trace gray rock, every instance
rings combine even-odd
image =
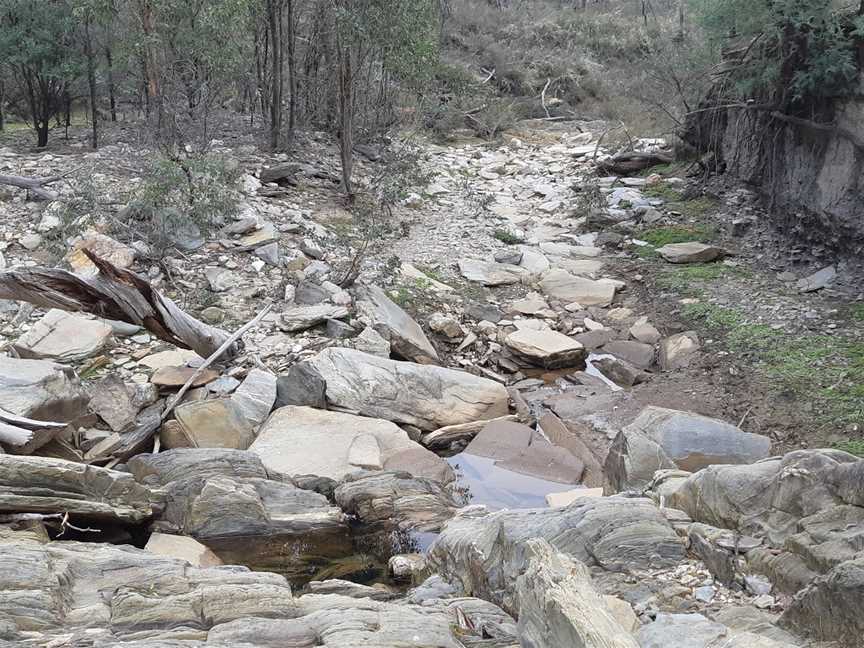
[[[826,287],[832,284],[837,275],[836,268],[832,265],[821,269],[813,274],[799,280],[796,285],[799,291],[804,292],[813,292]]]
[[[770,456],[771,441],[768,437],[744,432],[731,424],[692,413],[650,406],[641,411],[637,418],[617,435],[610,449],[605,468],[608,479],[615,490],[642,489],[650,483],[656,470],[674,468],[693,472],[714,464],[750,464]]]
[[[34,360],[22,360],[5,357],[0,357],[0,407],[16,415],[38,420],[66,422],[74,420],[84,412],[89,399],[72,368],[48,361]]]
[[[655,353],[653,345],[640,342],[618,340],[614,340],[603,346],[603,352],[611,354],[626,361],[639,369],[645,370],[650,369],[654,364]]]
[[[316,305],[328,300],[330,295],[328,291],[322,287],[309,281],[302,281],[296,286],[294,300],[297,304],[304,305]]]
[[[637,634],[640,648],[706,648],[712,647],[730,634],[729,630],[721,624],[710,621],[700,614],[676,614],[660,613],[653,622],[641,627]]]
[[[551,369],[578,365],[585,358],[585,350],[582,344],[565,335],[549,329],[542,330],[520,329],[508,335],[504,341],[507,347],[531,363]]]
[[[400,307],[387,297],[383,290],[376,286],[360,286],[356,291],[357,309],[358,313],[367,317],[376,331],[389,341],[393,352],[406,359],[426,363],[438,363],[438,353],[417,322]]]
[[[630,335],[637,341],[652,345],[657,343],[662,337],[659,331],[652,325],[647,322],[642,321],[634,324],[629,330]]]
[[[93,388],[89,407],[115,432],[123,432],[134,426],[139,408],[133,402],[132,395],[123,380],[117,374],[112,374],[99,381]]]
[[[251,369],[244,380],[232,395],[231,400],[239,410],[244,418],[254,426],[260,425],[267,417],[273,408],[277,395],[277,377],[268,372],[258,369]]]
[[[22,358],[33,359],[54,359],[64,362],[70,362],[84,359],[101,352],[112,336],[112,328],[105,323],[76,316],[52,308],[28,331],[17,339],[14,345],[15,349]]]
[[[442,335],[450,339],[456,339],[464,337],[464,333],[458,320],[454,317],[439,313],[435,313],[429,318],[428,322],[429,328],[433,331]]]
[[[70,515],[96,519],[140,523],[154,515],[154,505],[160,500],[148,488],[137,483],[129,474],[74,462],[44,457],[0,455],[0,511],[8,513],[28,512],[53,514],[67,511]]]
[[[486,303],[471,303],[465,307],[465,314],[469,317],[477,321],[485,321],[493,323],[497,323],[503,319],[503,313],[496,306]]]
[[[317,305],[297,306],[284,311],[281,316],[279,323],[280,329],[290,332],[301,331],[313,327],[330,319],[341,319],[347,317],[349,313],[348,309],[343,306],[322,303]]]
[[[452,473],[445,462],[429,451],[409,439],[405,432],[389,421],[303,407],[288,406],[275,410],[265,423],[250,450],[259,456],[269,473],[288,476],[313,475],[339,481],[348,474],[366,466],[350,463],[357,455],[350,450],[359,436],[372,435],[379,446],[381,464],[388,470],[406,470],[419,477],[448,481],[452,481]]]
[[[454,515],[459,506],[450,493],[439,482],[407,473],[386,472],[377,474],[348,475],[337,487],[334,494],[336,502],[343,511],[366,524],[391,524],[403,530],[438,531],[443,523]]]
[[[288,405],[307,406],[322,409],[327,409],[326,392],[326,383],[324,379],[312,363],[306,361],[295,364],[289,369],[288,374],[280,376],[276,382],[276,399],[274,404],[277,409]]]
[[[350,349],[327,348],[310,361],[325,381],[327,402],[334,406],[358,412],[364,415],[412,425],[426,431],[431,431],[444,426],[500,417],[508,413],[508,393],[501,384],[460,371],[433,366],[388,360]]]
[[[281,267],[281,259],[279,250],[279,246],[277,242],[273,242],[257,248],[252,253],[257,257],[265,261],[269,265],[275,267]]]
[[[326,323],[325,333],[328,338],[335,339],[348,339],[354,337],[358,333],[356,329],[348,324],[339,320],[329,319]]]
[[[470,259],[460,259],[458,263],[459,271],[467,280],[491,287],[519,283],[527,272],[519,266],[492,262],[487,262]]]
[[[585,306],[608,306],[613,301],[615,293],[615,287],[608,283],[587,279],[572,275],[564,270],[552,269],[543,274],[540,284],[542,291],[549,296],[566,304],[575,302]]]
[[[687,331],[667,337],[661,341],[660,345],[658,362],[663,372],[688,367],[696,358],[701,347],[698,335],[695,331]]]
[[[390,359],[391,347],[390,342],[380,335],[376,330],[371,327],[366,327],[351,343],[352,348],[365,353],[387,359]]]
[[[540,436],[536,435],[529,447],[524,449],[518,453],[496,461],[495,465],[515,473],[522,474],[553,482],[564,484],[576,484],[580,483],[585,468],[584,464],[567,449],[554,445]]]
[[[519,265],[522,260],[524,253],[517,248],[507,248],[496,251],[494,255],[494,259],[496,263],[514,265]]]
[[[534,435],[534,431],[524,424],[513,421],[491,421],[484,426],[465,449],[466,453],[477,456],[495,459],[506,459],[518,454],[528,448]]]
[[[713,261],[723,256],[725,252],[722,248],[697,242],[684,242],[664,245],[656,250],[666,261],[676,264],[703,263]]]
[[[212,292],[225,292],[237,286],[239,282],[236,274],[227,268],[213,267],[209,267],[204,270],[205,276]]]
[[[135,480],[142,484],[155,488],[162,487],[176,481],[197,479],[202,481],[208,478],[220,476],[229,477],[239,480],[250,478],[266,479],[268,475],[259,457],[252,452],[217,448],[207,449],[172,449],[158,454],[143,453],[131,458],[127,465]]]
[[[625,387],[630,387],[644,382],[650,379],[650,375],[625,360],[611,356],[596,358],[592,361],[593,366],[609,379],[618,385]]]

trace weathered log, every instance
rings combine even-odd
[[[33,440],[34,433],[38,431],[49,432],[64,429],[68,424],[45,421],[39,421],[19,416],[0,408],[0,444],[16,447],[23,447]]]
[[[0,298],[28,302],[40,307],[90,313],[103,318],[122,321],[143,327],[159,338],[181,348],[190,349],[206,358],[231,338],[228,333],[200,321],[183,311],[171,300],[158,292],[144,279],[132,272],[115,266],[86,249],[82,252],[95,264],[99,271],[95,276],[85,278],[60,269],[46,268],[21,268],[0,272]],[[227,360],[240,354],[244,348],[242,340],[235,340],[222,355]]]
[[[65,176],[39,177],[30,177],[0,174],[0,185],[7,185],[28,190],[34,195],[44,200],[57,200],[58,194],[45,188],[48,185],[58,181]]]
[[[635,152],[631,151],[618,154],[608,159],[599,161],[596,165],[602,170],[618,174],[622,174],[635,173],[660,164],[668,164],[674,161],[673,157],[659,153],[653,153]]]

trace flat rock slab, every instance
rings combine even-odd
[[[372,417],[413,425],[425,431],[432,431],[440,427],[499,417],[508,414],[508,393],[504,386],[494,381],[461,371],[433,366],[389,360],[346,348],[327,348],[310,361],[326,383],[326,399],[332,405]]]
[[[655,357],[655,350],[653,345],[634,341],[615,340],[604,345],[602,350],[628,362],[638,368],[645,370],[649,369],[654,365]]]
[[[424,363],[437,363],[439,359],[437,351],[416,321],[386,295],[382,289],[376,286],[359,286],[355,292],[357,312],[368,318],[374,330],[380,334],[384,339],[389,340],[392,351],[406,359]]]
[[[257,368],[249,371],[246,377],[230,398],[238,408],[244,417],[254,426],[260,425],[266,419],[273,407],[277,396],[277,376]]]
[[[832,284],[837,274],[835,266],[831,265],[824,268],[806,277],[799,280],[796,285],[799,291],[804,292],[815,292]]]
[[[297,306],[283,312],[280,318],[279,327],[283,330],[290,332],[301,331],[323,323],[330,319],[341,319],[347,317],[349,313],[348,309],[342,305],[322,304],[303,306]]]
[[[176,349],[158,352],[144,357],[140,362],[141,365],[154,370],[166,367],[184,366],[199,362],[203,362],[203,358],[193,351],[189,350]]]
[[[517,354],[532,363],[550,369],[578,365],[585,356],[585,349],[579,342],[561,333],[547,329],[541,330],[522,329],[509,334],[505,339],[505,345]]]
[[[540,282],[540,286],[544,293],[553,298],[566,303],[576,302],[584,306],[607,306],[612,303],[615,295],[615,287],[610,284],[575,276],[563,270],[552,269],[544,274]]]
[[[137,483],[131,474],[59,459],[31,456],[17,456],[0,454],[0,511],[12,513],[27,512],[52,514],[62,512],[89,518],[136,523],[152,518],[158,499],[148,488]]]
[[[24,360],[0,356],[0,407],[16,415],[38,420],[64,422],[72,421],[83,413],[89,400],[88,396],[74,371],[69,367],[49,361],[37,360]]]
[[[115,374],[111,374],[98,382],[93,389],[89,407],[115,432],[122,432],[134,426],[139,409],[133,401],[133,395],[119,376]]]
[[[603,497],[604,493],[602,487],[594,488],[579,488],[565,491],[547,494],[545,498],[548,506],[551,508],[565,507],[580,499],[585,498]]]
[[[144,550],[157,555],[183,560],[196,567],[212,567],[224,564],[210,549],[193,538],[184,536],[173,535],[158,533],[151,534]]]
[[[65,362],[71,362],[81,360],[97,354],[104,349],[112,335],[112,328],[105,323],[72,315],[63,311],[51,309],[28,331],[13,344],[20,357],[31,359],[53,359]]]
[[[683,242],[664,245],[656,250],[666,261],[676,264],[703,263],[713,261],[725,255],[725,251],[719,247],[698,242]]]
[[[460,259],[458,263],[459,271],[467,280],[491,287],[519,283],[526,272],[522,267],[518,266],[468,259]]]
[[[528,448],[534,433],[530,427],[521,423],[508,421],[493,421],[486,424],[466,448],[464,452],[477,456],[495,459],[503,459],[508,458]]]
[[[357,441],[358,437],[374,437],[378,447],[377,461],[385,465],[393,457],[405,451],[423,451],[415,456],[422,461],[429,460],[428,467],[405,465],[397,467],[419,476],[439,478],[448,472],[446,462],[409,439],[406,432],[389,421],[303,407],[287,406],[274,411],[262,427],[258,437],[249,450],[258,455],[269,472],[289,476],[312,475],[339,481],[350,473],[362,468],[368,468],[371,451],[369,440]],[[359,460],[361,465],[351,464],[352,459]],[[388,465],[388,469],[398,469]]]
[[[195,373],[197,369],[190,367],[169,367],[159,368],[151,377],[150,382],[155,385],[168,388],[179,387],[183,386]],[[207,384],[215,380],[219,377],[219,372],[209,369],[205,369],[192,383],[191,387],[199,387]]]
[[[241,410],[229,398],[188,403],[178,406],[173,412],[188,442],[188,447],[213,448],[225,448],[243,450],[249,447],[254,439],[253,425],[243,415]]]

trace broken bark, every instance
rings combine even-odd
[[[159,338],[181,348],[193,350],[204,358],[211,355],[231,338],[228,333],[200,321],[183,311],[172,301],[158,292],[145,280],[134,273],[117,267],[84,248],[84,253],[100,271],[96,276],[85,278],[60,269],[42,268],[19,268],[0,273],[0,299],[23,301],[45,308],[53,308],[74,312],[87,312],[103,318],[121,321],[144,327]],[[222,354],[226,360],[241,354],[244,347],[242,340],[235,340]]]
[[[672,157],[658,153],[647,153],[630,151],[618,154],[608,159],[597,162],[598,167],[605,171],[625,175],[631,173],[635,173],[660,164],[668,164],[674,161]]]
[[[44,200],[52,201],[58,199],[58,194],[45,188],[45,186],[61,180],[64,176],[54,176],[45,178],[37,177],[30,177],[0,174],[0,185],[7,185],[27,190],[35,196]]]

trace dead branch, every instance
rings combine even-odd
[[[631,151],[627,151],[616,155],[608,159],[597,162],[597,166],[605,171],[620,174],[634,173],[659,164],[668,164],[674,161],[672,157],[658,153],[648,153]]]
[[[55,183],[71,174],[75,173],[78,169],[59,175],[48,177],[31,177],[0,174],[0,185],[6,185],[24,189],[41,199],[51,201],[58,199],[58,194],[45,188],[48,185]]]
[[[66,423],[47,422],[39,421],[19,416],[0,408],[0,443],[16,447],[24,446],[32,440],[34,432],[38,430],[64,429],[67,425]]]
[[[74,312],[87,312],[106,319],[117,320],[144,327],[159,338],[181,348],[192,349],[202,357],[208,356],[230,339],[228,333],[198,320],[182,310],[171,300],[158,292],[144,279],[130,271],[119,268],[85,249],[83,251],[99,270],[95,276],[86,278],[60,269],[34,267],[13,269],[0,273],[0,298],[27,302],[43,308],[54,308]],[[242,341],[234,340],[224,352],[229,357],[235,357],[243,351]]]
[[[86,528],[78,527],[69,523],[69,515],[67,511],[63,513],[42,514],[40,513],[20,513],[0,515],[0,524],[13,524],[23,522],[42,522],[49,526],[59,525],[60,530],[58,537],[61,536],[69,529],[81,532],[101,533],[101,529]]]

